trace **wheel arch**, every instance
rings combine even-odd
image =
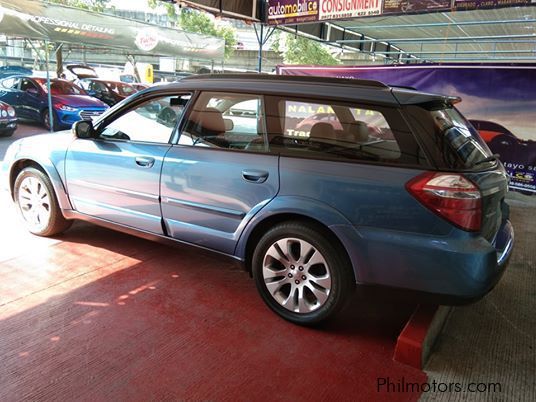
[[[355,267],[351,258],[342,240],[330,227],[332,225],[346,225],[348,222],[339,212],[324,204],[311,200],[298,198],[292,201],[299,202],[302,207],[298,208],[292,208],[288,205],[287,208],[278,208],[275,206],[270,210],[266,210],[262,211],[256,216],[249,223],[242,234],[235,250],[235,255],[243,260],[246,269],[251,275],[251,261],[255,247],[262,236],[265,233],[272,227],[283,222],[294,221],[303,222],[313,226],[326,237],[335,243],[337,248],[343,253],[347,262],[352,269],[352,273],[356,279]],[[320,212],[313,217],[308,211],[312,207],[316,207],[315,211]],[[279,200],[278,204],[286,204],[291,200]]]
[[[16,179],[22,170],[28,167],[32,167],[46,174],[50,179],[61,210],[65,210],[72,209],[68,196],[63,183],[55,167],[50,163],[44,163],[31,158],[21,158],[12,163],[9,173],[9,188],[12,199],[14,199],[14,187]]]

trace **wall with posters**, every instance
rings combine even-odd
[[[458,107],[480,132],[492,151],[501,155],[501,159],[512,177],[511,188],[536,194],[536,121],[534,117],[536,112],[536,65],[523,64],[517,65],[427,65],[346,67],[280,66],[277,72],[288,75],[312,75],[345,78],[354,78],[378,80],[391,85],[408,86],[424,91],[456,96],[461,96],[462,102]]]

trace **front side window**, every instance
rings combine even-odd
[[[179,144],[192,146],[252,151],[266,151],[262,96],[247,94],[236,94],[204,92],[200,94],[194,105],[179,139]]]
[[[270,123],[268,135],[270,151],[290,156],[336,159],[412,165],[427,165],[426,159],[412,134],[405,125],[399,111],[391,108],[362,106],[357,104],[273,97],[268,97],[267,102],[267,119]]]
[[[38,89],[34,83],[28,79],[22,79],[20,87],[21,92],[22,91],[29,91],[27,90],[33,91],[36,93],[38,93]]]
[[[190,98],[189,94],[184,95],[163,97],[150,100],[136,106],[132,109],[118,117],[101,130],[99,138],[106,139],[134,141],[158,143],[168,143],[173,131],[181,117]]]

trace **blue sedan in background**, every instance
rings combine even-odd
[[[6,102],[14,107],[19,118],[40,122],[49,130],[51,126],[48,105],[48,95],[46,79],[26,76],[13,76],[0,80],[0,100]],[[110,107],[105,103],[88,95],[83,89],[68,81],[60,79],[51,79],[51,93],[53,109],[52,118],[53,118],[52,127],[55,130],[70,128],[74,122],[84,119],[89,119],[100,115]]]

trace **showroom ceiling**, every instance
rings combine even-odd
[[[496,9],[375,17],[296,26],[286,28],[299,31],[321,38],[327,43],[359,49],[364,52],[387,58],[386,62],[406,62],[410,61],[451,62],[499,61],[503,62],[536,61],[536,7],[528,6]]]

